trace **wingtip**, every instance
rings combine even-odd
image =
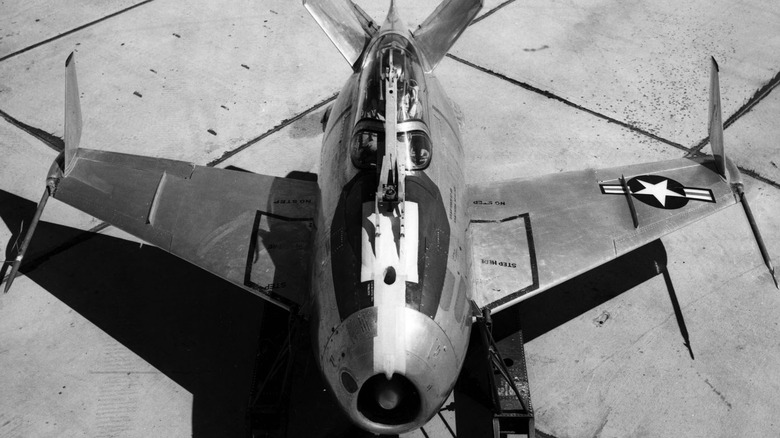
[[[65,62],[66,69],[69,66],[74,57],[75,53],[75,51],[72,51],[67,58]]]
[[[777,277],[774,269],[771,269],[770,272],[773,279],[775,285],[778,290],[780,290],[780,284]]]
[[[20,253],[16,258],[12,264],[10,274],[6,278],[6,283],[4,289],[4,293],[7,293],[10,289],[18,273],[24,254]]]
[[[715,72],[719,72],[719,66],[714,56],[711,56],[711,64],[714,69]]]
[[[8,293],[15,278],[18,270],[18,263],[20,262],[15,261],[11,270],[11,272],[7,278],[6,281],[4,288],[4,293]]]

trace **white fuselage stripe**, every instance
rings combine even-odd
[[[373,202],[365,202],[363,206],[363,224],[361,244],[361,282],[373,280],[374,305],[377,309],[377,333],[373,345],[374,373],[382,373],[389,377],[396,373],[406,373],[406,354],[408,338],[404,314],[406,306],[406,281],[418,282],[418,205],[412,202],[404,202],[390,212],[380,211],[379,215],[375,214]],[[404,208],[405,234],[400,236],[402,215],[400,208]],[[389,268],[394,271],[395,275],[388,275]]]

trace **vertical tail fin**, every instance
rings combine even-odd
[[[303,0],[303,4],[347,61],[354,68],[361,56],[370,38],[377,30],[373,21],[364,11],[350,0]]]
[[[66,175],[73,162],[74,157],[80,142],[82,126],[82,117],[80,105],[74,53],[70,53],[66,61],[65,110],[64,142],[65,146],[64,155],[64,172]]]
[[[719,85],[719,68],[714,56],[711,61],[709,116],[709,139],[717,171],[730,182],[740,200],[766,266],[776,287],[780,290],[780,284],[770,256],[748,202],[737,166],[730,160],[726,159],[724,150],[723,131]]]
[[[719,86],[719,67],[713,56],[711,62],[710,89],[709,112],[709,139],[717,170],[724,178],[728,178],[726,170],[723,137],[723,127],[721,111],[721,106]]]
[[[80,142],[82,125],[82,118],[79,100],[79,93],[76,75],[74,53],[70,53],[66,61],[65,110],[65,125],[64,140],[65,148],[63,153],[64,161],[62,168],[66,174],[73,164],[74,158]],[[37,208],[14,261],[4,288],[4,294],[9,291],[21,265],[23,259],[44,209],[51,193],[50,188],[47,184]],[[53,164],[49,176],[55,171],[59,172],[59,156]]]
[[[430,72],[434,69],[465,30],[483,6],[483,0],[444,0],[439,5],[419,27],[414,33],[414,38],[424,53],[429,65]]]

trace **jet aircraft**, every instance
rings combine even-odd
[[[774,272],[744,196],[739,169],[724,155],[717,64],[712,60],[709,130],[714,156],[563,173],[491,183],[467,181],[463,173],[464,145],[452,104],[432,72],[482,7],[481,0],[445,0],[418,28],[410,29],[402,21],[393,2],[381,27],[350,0],[304,0],[304,5],[354,70],[326,115],[318,180],[313,182],[207,167],[185,162],[81,148],[82,121],[73,53],[66,60],[65,150],[52,165],[38,210],[23,242],[5,291],[9,288],[49,196],[56,198],[176,255],[312,322],[312,339],[322,375],[341,408],[357,426],[374,433],[397,434],[420,427],[438,412],[456,384],[468,348],[473,317],[480,310],[500,311],[728,206],[742,201],[769,269]]]

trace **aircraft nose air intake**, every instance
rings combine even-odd
[[[400,434],[419,427],[435,414],[447,398],[458,376],[459,360],[448,336],[432,318],[416,310],[406,307],[398,307],[391,313],[397,323],[392,325],[393,332],[386,334],[397,340],[392,351],[387,351],[380,336],[381,330],[389,328],[380,326],[382,310],[375,306],[357,311],[335,328],[322,352],[321,360],[324,375],[337,400],[352,420],[362,428],[380,434]],[[393,360],[386,359],[389,354]]]
[[[378,388],[376,392],[377,400],[380,406],[384,409],[389,410],[393,409],[397,407],[402,395],[397,385],[392,384],[388,383]]]
[[[411,422],[419,415],[421,404],[420,395],[414,385],[404,376],[395,373],[389,380],[384,374],[377,374],[367,380],[363,385],[358,396],[357,409],[369,420],[378,423],[390,425],[401,425]]]

